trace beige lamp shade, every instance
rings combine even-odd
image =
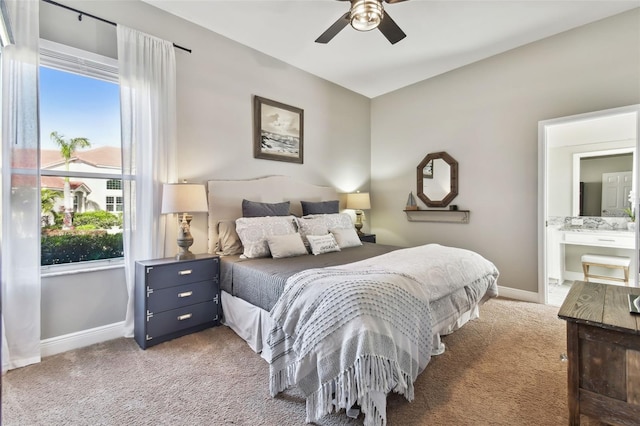
[[[208,206],[206,194],[204,185],[200,184],[177,183],[175,184],[163,184],[163,193],[161,213],[165,214],[180,213],[208,212]]]
[[[346,207],[347,209],[362,210],[367,210],[371,208],[370,198],[369,193],[363,193],[357,192],[359,193],[353,193],[347,194],[347,200]]]

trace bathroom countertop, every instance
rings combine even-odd
[[[559,231],[569,232],[592,233],[601,233],[618,234],[622,233],[627,234],[631,234],[635,232],[627,229],[606,229],[584,228],[560,228]]]

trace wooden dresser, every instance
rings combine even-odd
[[[628,294],[640,295],[640,288],[634,288],[589,282],[575,281],[560,309],[558,316],[567,321],[568,391],[569,425],[580,425],[581,420],[594,420],[614,425],[640,425],[640,317],[629,313]]]

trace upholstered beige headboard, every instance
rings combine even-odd
[[[211,254],[215,249],[215,244],[218,239],[217,225],[220,220],[234,220],[242,216],[242,199],[253,201],[272,203],[287,201],[291,203],[290,210],[292,214],[300,216],[302,212],[300,201],[317,201],[340,200],[341,208],[344,208],[344,198],[334,188],[309,184],[298,179],[285,176],[270,176],[262,178],[247,180],[208,180],[208,202],[209,206],[208,227],[208,250]]]

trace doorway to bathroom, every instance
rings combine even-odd
[[[630,223],[635,223],[635,214],[638,210],[638,144],[640,105],[629,106],[543,121],[539,123],[539,293],[541,303],[560,306],[574,281],[585,279],[582,260],[591,255],[602,256],[615,262],[629,260],[629,286],[638,286],[638,232]],[[622,285],[628,284],[616,280],[624,272],[620,269],[597,266],[594,273],[602,277],[589,280]]]

